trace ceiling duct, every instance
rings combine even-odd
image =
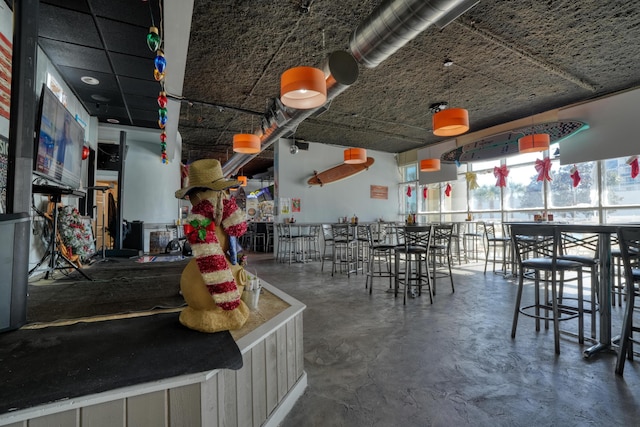
[[[270,106],[270,114],[275,120],[264,120],[262,125],[269,125],[263,131],[261,139],[261,150],[268,148],[277,139],[294,133],[298,125],[313,114],[318,108],[305,110],[291,109],[285,107],[278,101]],[[327,102],[329,102],[357,80],[358,72],[358,66],[354,58],[346,51],[337,51],[330,54],[325,61],[323,68],[326,77],[327,93]],[[256,156],[256,154],[251,155],[236,153],[222,166],[224,176],[230,176],[236,174],[238,170]],[[279,121],[278,117],[286,117],[285,122]]]
[[[327,88],[327,104],[357,80],[358,72],[357,61],[370,68],[374,68],[432,24],[442,28],[479,2],[479,0],[386,0],[377,7],[365,21],[355,30],[350,39],[350,47],[351,53],[342,51],[333,52],[326,58],[324,66]],[[263,134],[261,138],[261,151],[272,145],[278,138],[294,133],[300,123],[322,109],[324,105],[318,108],[306,110],[286,109],[287,117],[284,123],[279,123],[275,116],[263,121]],[[223,165],[223,174],[227,177],[233,175],[257,155],[236,153]]]
[[[374,68],[423,31],[433,25],[443,28],[478,3],[480,0],[434,0],[430,1],[418,0],[386,0],[381,3],[356,29],[351,35],[350,44],[351,53],[357,61],[369,68]]]

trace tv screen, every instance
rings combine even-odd
[[[43,85],[37,127],[34,169],[35,173],[55,183],[75,189],[79,188],[81,184],[82,150],[84,143],[84,128],[57,98],[50,89]]]

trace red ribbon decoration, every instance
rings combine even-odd
[[[501,187],[506,187],[506,179],[509,173],[508,169],[507,169],[506,165],[503,165],[499,167],[494,167],[494,175],[497,179],[496,186]]]
[[[444,193],[445,193],[446,197],[450,197],[452,188],[453,187],[449,184],[451,183],[447,183]]]
[[[188,223],[183,225],[184,232],[189,242],[194,244],[200,242],[210,243],[211,239],[208,232],[215,232],[215,224],[212,220],[209,224],[204,227],[200,226],[197,228]],[[206,237],[202,238],[200,231],[204,231]]]
[[[634,180],[637,177],[640,171],[638,158],[639,157],[635,156],[634,157],[630,162],[631,170],[631,176]]]
[[[423,198],[426,199],[428,198],[428,188],[426,187],[424,188],[423,189]]]
[[[409,186],[407,187],[407,191],[406,193],[407,197],[411,197],[412,191],[411,186]]]
[[[537,181],[543,181],[545,180],[550,182],[552,180],[549,174],[551,167],[551,161],[549,157],[547,157],[542,160],[536,158],[535,168],[538,173]]]

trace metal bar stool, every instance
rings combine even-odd
[[[639,310],[640,308],[635,306],[635,300],[640,294],[638,286],[640,283],[640,268],[637,254],[640,253],[640,227],[620,227],[617,232],[620,248],[620,252],[624,267],[626,287],[626,303],[623,324],[620,337],[619,348],[615,370],[616,374],[622,375],[623,373],[626,359],[633,361],[633,343],[640,343],[640,338],[632,336],[634,332],[640,332],[640,325],[633,323],[634,312]]]
[[[536,331],[540,331],[540,323],[542,319],[547,330],[550,322],[553,323],[555,353],[560,354],[560,335],[559,322],[574,319],[578,319],[578,341],[584,344],[583,299],[582,263],[559,258],[560,239],[560,231],[552,225],[512,224],[511,229],[512,240],[519,267],[519,280],[514,312],[511,337],[515,339],[519,314],[534,318]],[[525,276],[530,277],[534,280],[534,288],[533,303],[522,305]],[[574,280],[577,284],[577,298],[560,297],[558,287]],[[577,308],[566,303],[567,299],[577,300]],[[575,278],[568,278],[564,275],[570,272],[575,273]],[[535,254],[529,258],[524,258],[530,254]],[[533,276],[528,275],[531,271]]]
[[[429,249],[431,242],[431,238],[432,226],[407,226],[405,227],[397,227],[396,230],[400,244],[394,247],[395,269],[394,268],[395,281],[395,296],[397,297],[400,286],[403,286],[403,304],[406,304],[407,293],[415,297],[415,290],[411,289],[413,287],[418,289],[418,295],[421,295],[423,286],[427,288],[429,292],[430,302],[433,303],[433,295],[429,272]]]
[[[366,230],[368,241],[368,264],[366,272],[365,290],[368,286],[370,295],[372,293],[374,277],[389,279],[389,289],[392,289],[392,280],[395,276],[392,266],[392,261],[395,245],[382,243],[379,238],[380,234],[379,228],[372,224],[366,225]]]

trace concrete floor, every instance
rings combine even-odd
[[[624,377],[615,376],[614,369],[616,355],[610,351],[585,360],[581,352],[591,344],[580,345],[574,336],[562,336],[560,356],[554,353],[552,330],[536,333],[532,319],[521,316],[516,339],[509,337],[517,282],[491,273],[484,275],[480,264],[467,264],[454,270],[455,290],[453,294],[447,282],[441,282],[433,305],[429,304],[428,295],[408,300],[406,306],[389,292],[387,279],[377,279],[371,296],[364,286],[365,278],[362,274],[348,278],[343,273],[332,277],[328,268],[321,272],[319,262],[289,265],[276,263],[269,255],[256,254],[249,257],[249,270],[306,304],[304,323],[305,369],[308,375],[308,387],[281,426],[529,426],[640,425],[640,362],[627,363]],[[613,309],[613,335],[619,335],[622,307]],[[577,331],[577,323],[569,321],[562,323],[563,330]]]

